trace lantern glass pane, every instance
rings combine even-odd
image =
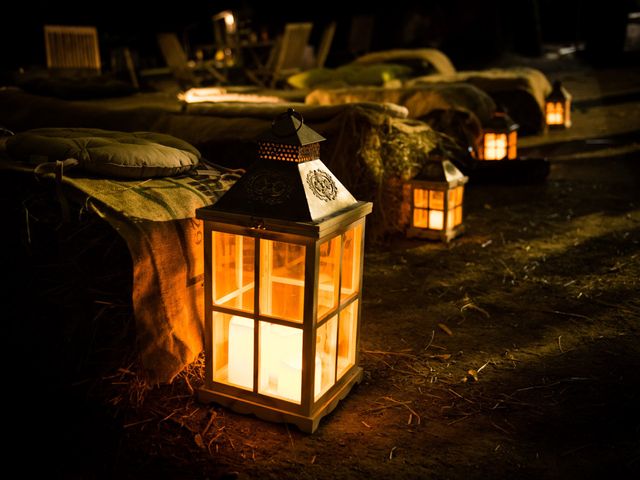
[[[517,158],[517,133],[515,130],[509,133],[509,145],[508,158],[512,160]]]
[[[503,133],[497,133],[487,132],[484,136],[484,160],[501,160],[507,156],[507,135]]]
[[[429,228],[435,230],[442,230],[444,227],[444,212],[441,210],[429,210]]]
[[[302,329],[260,321],[259,340],[259,393],[273,397],[279,398],[299,404],[301,400],[302,362],[302,347],[303,333]]]
[[[266,315],[301,323],[303,319],[304,301],[305,246],[283,242],[261,239],[260,248],[260,313]]]
[[[329,388],[335,384],[336,347],[337,345],[337,328],[338,322],[337,316],[333,316],[325,323],[316,330],[316,338],[315,379],[314,396],[314,400],[318,400]]]
[[[223,383],[250,390],[253,390],[254,354],[254,320],[245,317],[217,312],[213,312],[213,349],[212,354],[213,376],[214,381]]]
[[[255,241],[252,237],[212,231],[212,293],[213,303],[219,306],[253,312],[254,306],[254,271]]]
[[[454,220],[452,225],[455,226],[460,225],[462,222],[462,205],[458,205],[460,206],[455,207],[454,214]]]
[[[414,209],[413,214],[413,226],[420,228],[428,228],[428,218],[427,214],[428,210],[424,209]]]
[[[563,102],[547,102],[546,105],[546,121],[548,125],[564,125],[564,106]]]
[[[337,307],[340,269],[340,259],[341,237],[337,236],[320,245],[319,274],[318,301],[318,320],[326,314]]]
[[[440,190],[429,190],[429,208],[431,209],[444,210],[444,206],[445,192]]]
[[[414,188],[413,192],[414,198],[414,207],[419,208],[428,208],[428,190],[419,188]]]
[[[342,271],[341,276],[341,301],[343,302],[359,292],[359,285],[361,274],[360,270],[361,266],[362,252],[362,232],[363,234],[362,224],[358,224],[346,232],[343,236]]]
[[[341,311],[339,317],[338,355],[337,364],[337,378],[340,379],[348,370],[351,366],[355,365],[356,353],[357,325],[358,301],[356,300]]]

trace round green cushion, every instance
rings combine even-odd
[[[170,176],[182,173],[192,169],[197,165],[200,157],[199,151],[188,143],[170,135],[150,132],[122,132],[83,128],[41,128],[19,133],[9,139],[6,148],[9,155],[18,159],[40,163],[71,158],[78,160],[80,167],[87,171],[104,176],[126,178],[144,178]]]

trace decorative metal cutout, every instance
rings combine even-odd
[[[318,169],[309,171],[306,177],[306,181],[314,195],[324,201],[329,201],[334,200],[337,196],[338,189],[334,181],[329,174],[321,170]]]
[[[292,189],[288,177],[279,173],[266,171],[257,172],[249,179],[246,186],[248,195],[252,200],[270,205],[276,205],[284,203],[290,196]]]

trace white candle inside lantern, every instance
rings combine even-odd
[[[260,357],[260,393],[276,396],[299,403],[301,399],[302,373],[302,329],[275,324],[269,324],[265,322],[260,331],[260,342],[261,346]],[[321,362],[316,359],[315,366],[315,390],[319,389],[322,372]]]
[[[439,210],[429,210],[429,228],[436,230],[440,230],[444,228],[444,212]]]
[[[228,382],[249,389],[253,389],[253,357],[254,349],[253,345],[254,329],[254,321],[248,318],[233,315],[231,319],[229,327],[229,341]]]

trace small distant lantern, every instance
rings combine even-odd
[[[364,246],[365,216],[372,211],[372,203],[357,201],[319,159],[320,143],[324,138],[304,124],[300,114],[291,109],[274,120],[271,131],[262,136],[258,143],[258,159],[215,205],[197,209],[197,217],[204,221],[205,259],[205,382],[198,395],[203,402],[213,401],[241,413],[250,413],[267,420],[293,423],[306,432],[315,432],[321,418],[330,412],[362,377],[362,368],[358,366],[358,343]]]
[[[420,238],[440,240],[447,242],[464,232],[464,225],[462,225],[464,185],[468,180],[449,160],[427,162],[419,175],[407,183],[404,188],[404,203],[410,206],[410,225],[407,231],[407,236]]]
[[[517,158],[517,131],[519,127],[505,112],[497,111],[484,127],[481,144],[478,150],[478,159],[483,160],[513,160]]]
[[[547,97],[545,103],[545,116],[547,126],[552,129],[560,129],[569,128],[571,125],[571,101],[572,97],[570,93],[565,89],[559,80],[554,81],[552,91]]]

